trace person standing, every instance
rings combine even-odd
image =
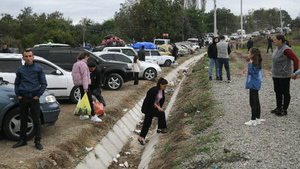
[[[176,45],[175,44],[174,42],[172,45],[172,56],[173,56],[176,61],[178,57],[178,49]]]
[[[153,117],[157,117],[158,119],[158,126],[157,133],[161,133],[163,134],[167,132],[166,129],[167,128],[166,121],[165,113],[162,107],[164,103],[165,99],[164,91],[168,85],[168,81],[164,78],[160,78],[157,83],[157,85],[151,88],[147,91],[146,97],[142,105],[141,111],[145,114],[145,118],[144,120],[142,129],[138,139],[141,145],[145,145],[144,140],[148,132],[149,128],[151,125]]]
[[[273,44],[273,39],[270,37],[268,37],[268,43],[267,54],[269,50],[270,47],[271,49],[272,54],[273,53],[272,42]]]
[[[28,122],[29,108],[31,113],[33,122],[35,139],[34,144],[35,142],[35,147],[39,150],[44,149],[40,142],[41,138],[41,131],[40,127],[41,123],[40,118],[40,105],[39,98],[44,92],[47,86],[47,83],[43,67],[36,63],[35,63],[33,54],[31,50],[26,50],[23,54],[22,58],[25,62],[25,64],[21,66],[17,69],[16,76],[14,84],[15,84],[15,91],[16,95],[19,100],[21,126],[20,127],[20,140],[17,144],[13,145],[13,148],[16,148],[27,145],[27,132]]]
[[[88,59],[88,64],[87,64],[89,68],[90,74],[91,84],[89,86],[91,90],[92,94],[93,95],[97,98],[99,102],[101,102],[105,107],[106,105],[106,104],[102,95],[101,84],[102,86],[102,80],[101,71],[97,65],[95,61],[89,61]]]
[[[251,48],[248,55],[249,62],[248,67],[248,71],[246,68],[242,73],[247,74],[246,89],[249,89],[250,93],[250,105],[252,114],[251,118],[252,119],[244,124],[250,126],[255,126],[265,120],[260,118],[261,116],[261,110],[259,98],[259,91],[261,87],[262,77],[262,68],[261,70],[262,64],[262,58],[260,50],[256,48]]]
[[[216,75],[216,79],[219,80],[219,71],[218,60],[218,56],[216,44],[218,43],[218,37],[215,37],[213,40],[213,42],[210,46],[209,44],[208,51],[207,50],[208,54],[208,55],[210,59],[209,70],[209,80],[212,80],[212,73],[214,65],[215,65]]]
[[[289,45],[289,42],[285,39],[284,35],[276,35],[275,41],[274,42],[277,47],[274,52],[272,58],[272,72],[274,88],[275,93],[276,97],[276,108],[270,112],[274,113],[278,116],[283,116],[287,115],[287,111],[290,101],[291,98],[290,93],[290,81],[292,73],[297,71],[298,69],[299,64],[299,60],[292,50]],[[294,68],[292,71],[291,59],[292,61],[293,59]]]
[[[227,79],[229,84],[231,81],[230,69],[229,64],[229,55],[231,52],[231,50],[228,44],[229,43],[225,41],[225,37],[223,36],[220,37],[220,42],[216,44],[217,48],[218,57],[219,71],[219,80],[221,81],[223,80],[222,76],[222,72],[223,66],[223,64],[227,73]]]
[[[141,61],[145,61],[145,47],[146,46],[142,45],[142,49],[138,51],[139,60]]]
[[[139,79],[138,75],[140,71],[140,66],[141,68],[140,63],[140,62],[138,58],[138,54],[137,56],[136,54],[133,60],[133,64],[134,78],[135,78],[134,81],[134,85],[138,85],[138,77]]]
[[[1,53],[12,53],[12,51],[8,48],[6,43],[3,43],[2,48],[0,52]]]
[[[248,51],[249,54],[249,50],[253,47],[253,42],[251,38],[250,38],[247,43]]]
[[[85,52],[81,52],[77,57],[77,62],[73,65],[72,72],[72,76],[74,85],[79,87],[81,95],[81,99],[83,97],[86,92],[87,94],[91,109],[91,121],[97,122],[101,122],[102,120],[98,118],[95,114],[93,103],[93,101],[91,93],[91,89],[89,85],[91,84],[90,74],[89,69],[87,65],[87,61],[89,58],[89,53]],[[84,120],[89,119],[89,116],[85,116],[81,115],[79,118],[80,120]]]
[[[238,50],[239,42],[238,38],[236,41],[236,50]]]

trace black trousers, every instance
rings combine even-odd
[[[95,112],[93,104],[92,94],[90,93],[92,93],[90,87],[88,87],[87,95],[90,103],[91,109],[91,115],[94,116],[95,114]],[[81,99],[83,97],[85,93],[84,92],[83,86],[79,86],[80,91],[81,95]]]
[[[160,112],[156,107],[152,115],[146,115],[144,121],[142,129],[140,135],[141,137],[145,138],[152,123],[152,121],[153,117],[157,117],[158,119],[158,129],[163,129],[167,128],[165,114],[165,112]]]
[[[260,118],[261,112],[260,102],[259,99],[259,91],[254,89],[250,89],[250,105],[252,114],[251,119],[252,120],[256,120],[256,118]]]
[[[267,51],[268,54],[269,48],[271,48],[271,52],[273,52],[273,50],[272,46],[268,46]]]
[[[139,82],[138,76],[139,72],[134,72],[134,85],[138,85],[138,80]]]
[[[19,100],[20,106],[19,104],[20,110],[20,118],[21,122],[20,135],[20,139],[26,141],[27,141],[27,132],[28,122],[29,108],[32,116],[34,131],[35,141],[40,141],[41,139],[41,132],[40,125],[41,127],[40,116],[40,101],[32,98],[24,98],[23,96],[23,98]]]
[[[291,97],[290,94],[290,79],[292,78],[274,78],[273,76],[274,89],[276,96],[276,104],[277,108],[284,108],[282,109],[287,110],[290,102]]]

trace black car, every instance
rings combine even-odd
[[[103,72],[102,81],[105,87],[111,90],[118,90],[122,87],[123,83],[129,81],[133,79],[133,72],[132,68],[128,66],[128,64],[120,62],[112,61],[107,61],[103,59],[84,49],[80,47],[60,46],[36,46],[31,49],[33,54],[44,58],[54,63],[64,69],[71,71],[74,63],[77,61],[77,57],[79,53],[84,52],[89,52],[90,54],[90,60],[88,61],[95,60],[98,65],[100,69]]]

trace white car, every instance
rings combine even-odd
[[[173,56],[165,55],[161,55],[158,50],[146,49],[145,50],[145,56],[146,56],[145,58],[146,62],[156,63],[156,64],[165,66],[166,67],[170,67],[173,62],[174,64],[175,58]]]
[[[43,67],[44,69],[47,82],[47,89],[52,92],[53,92],[56,98],[59,99],[70,99],[73,103],[77,103],[77,101],[80,97],[80,92],[78,87],[74,86],[72,78],[71,73],[63,69],[51,62],[43,58],[36,56],[34,56],[34,61]],[[23,64],[25,63],[22,59],[22,54],[12,54],[0,53],[0,77],[2,77],[10,83],[14,83],[16,75],[17,68]]]
[[[240,36],[236,33],[232,33],[230,37],[231,40],[235,40],[240,38]]]
[[[139,78],[142,78],[148,80],[152,80],[159,76],[161,76],[161,69],[157,64],[153,63],[143,62],[145,61],[140,61],[141,66],[139,74]],[[116,52],[94,52],[92,53],[106,60],[120,61],[129,64],[128,67],[132,67],[132,63],[133,57],[130,57],[122,53]]]

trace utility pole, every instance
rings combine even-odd
[[[85,47],[85,39],[86,25],[86,18],[84,18],[83,21],[83,47]]]
[[[216,0],[214,0],[214,37],[218,36],[217,35],[217,25],[216,22],[217,24],[217,20],[216,7]]]
[[[241,47],[243,47],[243,20],[242,7],[242,0],[241,1]]]

